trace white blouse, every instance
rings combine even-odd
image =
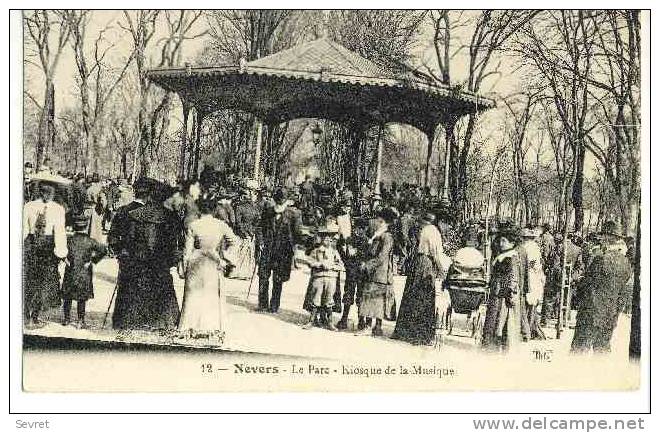
[[[53,235],[54,239],[54,254],[60,258],[66,258],[68,253],[66,232],[65,225],[65,210],[61,205],[53,201],[46,203],[40,199],[28,202],[24,205],[23,216],[23,241],[30,234],[35,234],[35,227],[39,214],[44,213],[45,221],[44,235]]]

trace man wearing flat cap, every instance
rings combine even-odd
[[[281,188],[276,190],[273,197],[275,204],[266,208],[263,213],[261,221],[261,243],[258,263],[259,291],[259,310],[267,310],[275,314],[279,309],[282,287],[283,283],[289,280],[294,257],[295,245],[301,234],[301,219],[300,212],[289,207],[285,191]],[[272,274],[272,294],[269,300],[269,285]]]
[[[592,349],[596,352],[609,352],[611,338],[618,321],[619,313],[622,312],[630,295],[628,282],[632,276],[632,269],[625,255],[625,245],[619,224],[614,221],[608,221],[603,224],[601,236],[603,252],[593,258],[578,287],[577,295],[578,313],[574,337],[572,343],[572,353],[583,353]]]

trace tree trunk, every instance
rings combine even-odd
[[[121,175],[123,179],[127,178],[127,152],[124,150],[121,155]]]
[[[44,95],[44,101],[39,124],[37,141],[35,151],[35,160],[34,162],[35,170],[39,170],[43,162],[45,153],[47,149],[52,143],[54,135],[51,132],[51,126],[54,122],[54,85],[52,79],[47,79]]]
[[[427,145],[426,162],[424,178],[424,187],[428,187],[430,182],[431,166],[431,160],[433,147],[434,137],[434,133],[426,133],[427,141]]]
[[[458,161],[456,165],[454,174],[456,181],[454,185],[453,197],[453,202],[455,211],[454,214],[459,216],[467,195],[468,180],[467,175],[467,162],[471,146],[471,140],[476,124],[476,116],[473,114],[469,114],[468,123],[462,147],[458,156]],[[452,132],[452,138],[455,144],[455,135]],[[458,146],[455,145],[456,149],[458,152]]]
[[[582,143],[578,143],[578,147],[576,151],[576,170],[573,184],[572,199],[572,203],[573,205],[575,218],[574,223],[574,231],[580,233],[582,232],[584,220],[583,197],[584,171],[585,153],[585,149]]]
[[[640,303],[641,281],[640,279],[641,265],[641,211],[642,210],[638,209],[637,218],[636,249],[635,256],[633,289],[631,327],[631,331],[629,343],[629,357],[633,360],[639,360],[641,353],[641,310]]]

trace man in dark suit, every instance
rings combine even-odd
[[[259,310],[268,310],[275,313],[279,310],[282,287],[283,283],[289,280],[293,261],[295,246],[300,237],[301,229],[301,219],[300,212],[293,208],[289,207],[284,190],[278,189],[273,196],[276,205],[267,207],[263,213],[261,221],[261,238],[258,275],[259,279]],[[269,285],[271,274],[273,283],[271,296],[269,301]]]
[[[626,246],[622,236],[620,227],[614,220],[603,223],[603,252],[593,258],[579,284],[577,294],[578,312],[574,337],[571,350],[576,353],[585,352],[593,348],[594,352],[609,352],[612,335],[617,323],[619,315],[624,309],[630,294],[630,290],[628,282],[632,276],[632,270],[629,262],[625,255]]]

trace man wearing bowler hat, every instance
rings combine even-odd
[[[281,188],[276,190],[273,197],[275,204],[266,208],[263,212],[261,224],[261,238],[260,253],[258,261],[259,293],[259,310],[267,310],[273,313],[278,312],[283,283],[289,280],[293,261],[295,245],[300,236],[301,230],[301,217],[298,211],[289,207],[285,191]],[[271,296],[269,301],[269,285],[271,274],[273,283]]]
[[[594,352],[610,352],[610,341],[618,320],[619,314],[623,309],[629,296],[629,287],[628,282],[632,276],[632,269],[625,255],[625,245],[619,224],[614,221],[608,221],[603,224],[601,236],[603,253],[594,257],[586,271],[579,285],[577,294],[578,312],[574,337],[572,343],[572,352],[577,353],[586,352],[593,348]]]

